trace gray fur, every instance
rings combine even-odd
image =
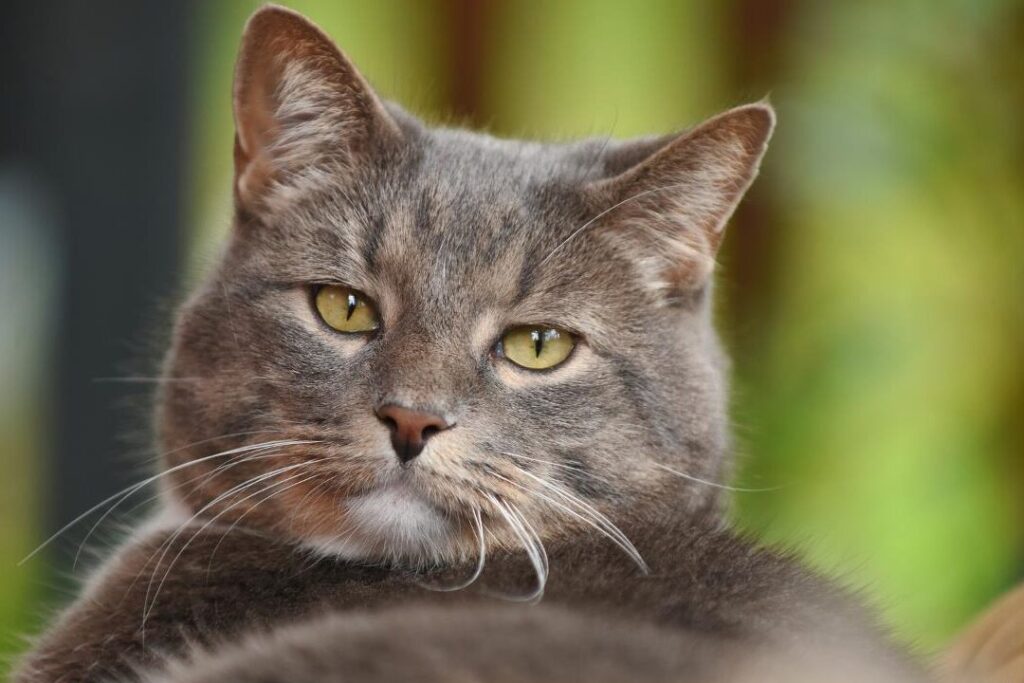
[[[460,582],[472,569],[471,564],[423,572],[403,571],[319,557],[283,541],[224,527],[196,527],[174,539],[173,530],[155,531],[127,544],[109,560],[87,592],[42,636],[14,679],[20,682],[136,680],[196,650],[215,653],[249,634],[265,634],[337,615],[339,622],[356,613],[358,622],[383,609],[398,610],[381,622],[399,620],[402,608],[422,616],[437,608],[437,619],[469,622],[456,628],[466,635],[466,648],[499,653],[501,632],[513,626],[471,628],[476,615],[509,606],[509,598],[529,594],[536,581],[531,564],[520,552],[494,552],[480,581],[465,590],[450,593],[431,590]],[[623,681],[661,680],[658,662],[684,660],[683,674],[706,664],[709,656],[732,660],[761,651],[779,664],[799,670],[812,658],[846,662],[854,680],[922,680],[913,661],[889,642],[854,596],[802,568],[791,555],[763,548],[725,528],[712,517],[698,517],[685,524],[668,519],[641,529],[626,528],[650,563],[652,572],[644,576],[610,541],[592,531],[549,544],[551,576],[542,605],[608,624],[611,633],[623,632],[613,625],[646,622],[661,640],[693,641],[678,654],[665,651],[650,670],[640,668]],[[559,619],[535,635],[533,666],[554,675],[562,671],[556,649],[548,649],[551,635],[570,640],[578,634],[580,648],[597,647],[593,630],[578,630],[573,619]],[[310,654],[369,657],[391,651],[390,631],[379,632],[380,648],[361,648],[354,653],[326,632],[306,643]],[[419,633],[419,645],[443,660],[460,656],[442,631],[426,630]],[[263,640],[251,655],[274,656]],[[625,641],[622,649],[645,652],[645,644]],[[499,672],[508,662],[496,657],[487,673]],[[149,588],[166,575],[167,581],[157,596]],[[162,559],[159,551],[168,542],[172,551]],[[203,675],[202,656],[193,675]],[[464,608],[473,608],[464,617],[452,616]]]

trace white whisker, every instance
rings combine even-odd
[[[539,539],[530,535],[511,504],[504,502],[493,496],[488,495],[490,501],[522,544],[533,567],[537,580],[537,586],[533,592],[524,596],[516,596],[502,595],[503,598],[516,601],[531,602],[539,601],[543,595],[546,586],[548,562],[543,546]]]
[[[597,509],[569,493],[560,487],[520,468],[516,468],[520,473],[529,477],[562,499],[561,502],[500,475],[494,474],[527,493],[537,496],[590,526],[608,538],[632,559],[644,573],[648,573],[649,569],[641,554],[631,541],[616,525]],[[568,506],[576,506],[575,510]]]
[[[273,447],[268,446],[232,455],[226,463],[222,464],[210,471],[191,478],[174,486],[175,491],[188,483],[198,482],[191,490],[193,491],[223,472],[239,465],[267,458],[281,457],[286,454]],[[91,536],[103,521],[120,505],[129,497],[137,491],[133,490],[126,494],[111,506],[96,520],[78,546],[73,563],[72,569],[76,568],[82,551]],[[159,492],[141,501],[130,509],[133,510],[161,497]]]
[[[479,550],[477,563],[473,573],[469,578],[458,584],[451,586],[433,586],[422,582],[418,584],[425,589],[437,592],[453,592],[465,589],[472,585],[481,575],[485,567],[486,555],[486,547],[485,532],[483,524],[481,511],[478,509],[474,509],[474,514],[475,528],[478,540],[478,550]]]
[[[640,192],[625,199],[602,211],[575,230],[546,255],[544,259],[539,263],[538,268],[546,264],[558,251],[601,218],[628,203],[636,200],[648,195],[673,189],[687,187],[687,183],[677,183]]]
[[[520,509],[509,502],[505,502],[516,516],[524,529],[533,540],[535,547],[539,552],[544,572],[545,581],[550,572],[549,559],[541,537],[525,515]]]
[[[260,448],[290,445],[298,445],[318,443],[318,441],[298,440],[286,440],[245,446],[189,461],[163,471],[115,493],[96,504],[70,521],[45,540],[31,552],[18,562],[18,566],[24,564],[57,538],[87,517],[123,495],[126,498],[150,484],[176,471],[213,459]]]
[[[574,466],[570,464],[557,462],[523,455],[523,454],[508,452],[501,452],[502,455],[508,456],[514,459],[520,459],[532,462],[548,465],[559,469],[578,474],[584,471],[578,466]],[[586,471],[586,476],[602,482],[611,486],[615,485],[609,479]]]
[[[674,475],[690,481],[711,487],[734,492],[751,493],[768,492],[780,490],[785,487],[780,486],[761,488],[754,488],[736,487],[709,481],[681,472],[670,467],[659,463],[652,463],[657,467]]]
[[[162,543],[153,554],[154,559],[159,552],[160,554],[155,566],[157,569],[161,566],[171,547],[184,530],[211,508],[223,500],[285,472],[293,470],[324,459],[324,458],[308,462],[302,462],[275,469],[244,481],[232,487],[207,503],[182,524],[178,528],[169,538]],[[149,604],[149,596],[152,588],[153,578],[151,578],[146,593],[144,604]],[[145,622],[146,614],[144,610],[143,622]],[[148,565],[151,558],[143,568]]]
[[[219,518],[240,504],[275,487],[301,477],[306,477],[281,489],[273,491],[270,496],[258,502],[243,514],[247,514],[261,504],[285,491],[317,477],[319,473],[307,475],[303,471],[299,473],[273,483],[256,491],[233,503],[212,517],[199,527],[171,560],[166,569],[149,605],[149,609],[144,609],[141,629],[144,630],[145,623],[156,604],[160,592],[176,562],[196,538]],[[157,564],[155,570],[159,568],[163,560],[162,558]],[[301,465],[311,464],[316,460]]]
[[[281,429],[258,429],[252,430],[240,431],[202,439],[165,451],[156,453],[151,457],[146,459],[147,462],[153,462],[185,450],[209,443],[226,439],[259,434],[279,433]],[[263,444],[253,444],[256,446]]]
[[[154,376],[150,377],[144,376],[122,376],[120,377],[93,377],[92,381],[98,383],[174,383],[179,382],[183,383],[196,382],[201,382],[208,378],[196,377],[164,377]]]

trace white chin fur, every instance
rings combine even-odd
[[[414,492],[399,484],[348,499],[344,504],[350,532],[340,537],[326,537],[310,539],[306,544],[319,553],[351,560],[381,562],[396,562],[420,565],[436,562],[447,549],[450,539],[451,525],[443,515]]]

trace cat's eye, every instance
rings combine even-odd
[[[323,321],[334,330],[346,333],[368,333],[377,329],[379,325],[378,315],[373,305],[365,295],[353,289],[338,285],[328,285],[318,288],[315,294],[315,307]]]
[[[542,370],[552,368],[564,362],[572,352],[576,343],[574,337],[568,332],[557,328],[544,326],[519,326],[506,331],[502,337],[499,348],[502,355],[515,364],[531,370]]]

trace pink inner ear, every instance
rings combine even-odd
[[[273,115],[276,108],[267,84],[269,76],[260,64],[247,74],[246,82],[236,92],[235,110],[236,130],[234,157],[235,167],[235,196],[244,203],[250,203],[270,181],[273,171],[272,162],[266,153],[277,132],[277,125]]]
[[[271,87],[268,87],[268,81],[276,82],[278,76],[266,73],[265,64],[253,65],[253,71],[249,73],[245,83],[240,89],[235,102],[235,115],[242,151],[247,157],[251,158],[256,155],[271,142],[276,130],[274,115],[276,108]]]
[[[265,151],[272,145],[277,132],[275,117],[276,107],[273,96],[282,72],[278,64],[288,50],[287,43],[294,31],[289,28],[296,19],[278,8],[269,8],[258,12],[250,19],[245,32],[236,66],[233,103],[236,132],[234,152],[236,199],[245,205],[253,202],[270,181],[273,169]]]
[[[259,154],[254,158],[248,157],[242,149],[236,135],[235,156],[235,198],[244,205],[250,205],[255,202],[272,180],[274,170],[272,163],[265,154]]]

